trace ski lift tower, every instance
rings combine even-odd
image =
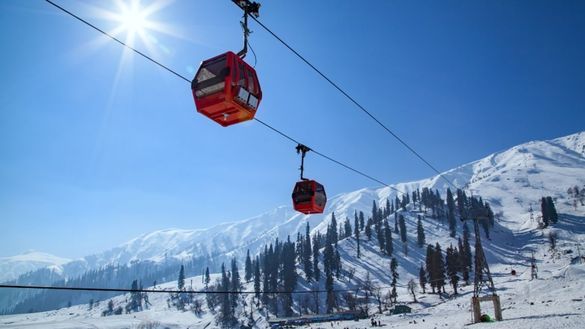
[[[483,207],[479,207],[472,214],[475,236],[475,264],[474,287],[473,296],[471,300],[474,324],[481,322],[481,312],[480,303],[492,301],[494,306],[495,317],[496,321],[503,321],[500,299],[496,292],[495,288],[481,242],[481,238],[478,220],[488,220],[488,216]],[[487,290],[487,294],[483,293]]]

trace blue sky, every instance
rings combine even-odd
[[[78,257],[119,244],[142,233],[170,227],[204,228],[223,221],[244,219],[290,201],[290,193],[298,175],[299,160],[293,144],[254,122],[223,128],[195,112],[189,84],[134,55],[43,1],[0,1],[0,71],[3,77],[0,92],[0,217],[3,224],[0,233],[0,256],[13,255],[32,248],[65,257]],[[553,138],[583,130],[585,119],[585,3],[581,1],[265,1],[260,19],[361,102],[365,106],[442,171],[529,140]],[[257,70],[265,96],[256,116],[312,147],[388,183],[421,179],[434,174],[256,24],[252,23],[251,43],[257,55]],[[176,1],[151,14],[150,19],[166,26],[164,31],[149,31],[148,43],[137,39],[134,45],[189,78],[202,60],[223,52],[241,49],[240,11],[228,0]],[[309,153],[306,175],[325,183],[329,195],[378,185]],[[116,5],[107,1],[63,1],[58,3],[105,29],[112,32],[120,24],[104,18],[96,8],[117,12]],[[253,64],[253,54],[246,59]]]

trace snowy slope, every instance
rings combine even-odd
[[[0,257],[0,282],[3,282],[15,279],[20,275],[41,268],[50,268],[57,272],[62,272],[62,265],[71,261],[71,260],[59,257],[46,253],[31,250],[22,254],[9,257]]]
[[[446,176],[458,186],[462,186],[489,201],[498,216],[491,240],[484,240],[484,247],[503,305],[505,322],[498,324],[498,328],[581,328],[585,316],[583,311],[585,267],[573,263],[577,245],[585,243],[585,205],[574,208],[567,198],[566,189],[571,186],[585,186],[585,132],[549,141],[526,143],[445,172]],[[279,207],[275,211],[240,222],[225,224],[206,230],[166,230],[145,235],[85,261],[104,264],[112,260],[127,261],[134,259],[161,260],[166,256],[182,258],[202,252],[213,253],[227,253],[240,257],[248,247],[253,253],[275,238],[285,239],[289,234],[293,237],[299,232],[303,233],[308,221],[314,231],[324,232],[333,212],[341,223],[347,215],[352,219],[355,209],[369,215],[373,199],[382,204],[388,198],[394,198],[395,193],[391,188],[363,189],[330,198],[324,215],[306,216],[292,212],[289,207]],[[166,297],[152,296],[153,308],[145,312],[104,318],[99,316],[100,311],[86,312],[87,305],[38,314],[0,317],[0,325],[10,327],[87,328],[95,327],[116,328],[139,326],[141,322],[156,320],[169,327],[200,327],[215,328],[212,314],[207,312],[201,317],[167,308]],[[395,327],[414,325],[418,328],[462,328],[469,320],[469,300],[471,287],[461,287],[461,296],[444,299],[436,295],[419,295],[420,304],[412,304],[417,313],[407,316],[380,316],[380,320],[388,326]],[[376,284],[386,290],[389,283],[389,257],[380,255],[375,240],[362,242],[362,257],[356,258],[356,242],[352,237],[338,242],[344,270],[355,270],[354,279],[344,277],[334,283],[337,289],[354,288],[360,285],[368,273]],[[409,302],[411,298],[404,287],[410,278],[416,278],[420,264],[424,261],[424,250],[414,245],[417,212],[410,204],[404,213],[408,235],[408,256],[402,252],[402,244],[394,233],[394,255],[399,263],[399,301]],[[536,230],[536,220],[530,220],[529,208],[531,204],[537,215],[541,196],[554,196],[561,217],[558,225],[544,230]],[[427,243],[440,243],[444,250],[451,243],[455,244],[456,240],[449,237],[447,226],[425,216],[423,220]],[[397,190],[408,191],[424,187],[443,189],[447,186],[438,176],[429,179],[396,185]],[[530,281],[528,256],[535,251],[539,269],[539,280]],[[558,252],[552,253],[548,250],[547,233],[554,230],[559,236]],[[343,327],[357,328],[369,326],[368,322],[343,323]],[[309,285],[300,279],[298,290],[307,289]],[[120,305],[126,297],[113,298]],[[193,283],[198,286],[201,278],[194,278]],[[510,275],[511,268],[518,272],[517,276]],[[172,282],[165,285],[169,287],[177,284]]]
[[[568,187],[577,185],[581,187],[585,186],[585,131],[575,134],[547,141],[535,141],[526,143],[445,172],[444,176],[457,186],[463,188],[470,194],[481,195],[485,201],[489,202],[495,213],[500,213],[500,224],[511,230],[528,229],[536,227],[536,221],[530,222],[529,209],[531,204],[536,214],[540,208],[540,198],[549,195],[564,201]],[[362,211],[366,214],[371,213],[372,199],[382,206],[389,197],[392,201],[397,193],[395,189],[407,193],[425,187],[439,190],[444,198],[448,184],[439,175],[428,179],[376,189],[365,188],[352,192],[338,195],[329,199],[324,215],[305,216],[301,214],[296,214],[285,222],[259,236],[257,240],[265,242],[278,237],[282,240],[289,234],[293,237],[299,232],[304,233],[305,223],[309,222],[313,234],[317,231],[324,232],[329,224],[331,213],[335,212],[338,223],[349,217],[353,225],[354,211]],[[251,251],[255,251],[255,244],[242,246],[242,249],[250,247]],[[246,250],[240,250],[241,255]]]
[[[539,278],[535,280],[530,280],[529,266],[525,264],[515,264],[514,268],[519,272],[516,276],[509,275],[510,265],[494,264],[492,268],[494,279],[502,304],[504,321],[496,324],[492,323],[474,325],[480,328],[494,327],[506,329],[529,328],[581,328],[585,317],[585,264],[571,264],[571,256],[562,253],[553,260],[545,245],[528,243],[526,247],[533,249],[538,260]],[[150,293],[149,300],[152,305],[142,312],[102,317],[101,313],[106,307],[108,300],[103,300],[90,311],[88,305],[80,305],[49,312],[4,316],[0,317],[0,328],[46,328],[50,329],[87,328],[201,328],[214,329],[219,327],[216,323],[213,312],[208,309],[203,296],[195,297],[203,301],[203,314],[198,316],[189,311],[178,311],[167,303],[168,293],[156,294]],[[408,294],[404,287],[406,281],[404,268],[401,268],[398,292],[398,302],[407,304],[413,308],[413,313],[404,315],[388,315],[385,308],[382,314],[377,314],[377,306],[374,301],[370,306],[371,313],[384,327],[393,328],[413,327],[422,329],[449,328],[466,328],[471,322],[470,301],[472,286],[462,286],[458,296],[441,296],[417,292],[418,303],[412,303],[412,296]],[[372,245],[367,244],[361,261],[356,263],[352,256],[346,259],[359,268],[359,272],[367,269],[375,280],[389,276],[387,272],[381,271],[382,265],[376,252],[371,250]],[[361,328],[370,327],[370,319],[364,320],[321,324],[321,328]],[[194,291],[203,289],[200,276],[186,279],[188,285],[192,282]],[[123,295],[111,299],[116,307],[126,305],[130,295]],[[253,328],[267,328],[266,320],[258,316],[263,313],[254,308],[254,313],[259,322]],[[357,281],[360,276],[357,271],[355,280],[343,279],[337,283],[337,289]],[[160,290],[176,289],[176,281],[155,287]],[[493,308],[488,304],[482,304],[482,310],[493,316]],[[343,250],[351,250],[349,241],[343,241]],[[246,284],[244,290],[252,290],[251,284]],[[306,328],[320,327],[313,325]],[[521,240],[525,244],[529,240]],[[249,305],[250,297],[246,299]],[[212,281],[218,276],[214,275]]]
[[[226,254],[235,256],[242,255],[249,249],[253,254],[258,252],[263,245],[277,237],[282,240],[288,236],[295,237],[298,231],[304,234],[306,222],[310,224],[313,233],[317,231],[324,232],[329,222],[331,213],[335,212],[339,223],[347,217],[353,219],[353,211],[362,211],[366,214],[371,213],[372,199],[381,205],[389,198],[393,199],[397,193],[393,188],[406,192],[425,187],[439,189],[444,197],[447,183],[437,175],[428,179],[376,189],[367,188],[330,197],[324,214],[307,216],[294,212],[290,206],[281,206],[269,212],[238,222],[224,223],[208,229],[191,230],[173,229],[157,231],[143,235],[112,249],[71,262],[63,267],[65,276],[76,276],[88,269],[97,268],[107,264],[123,264],[135,260],[149,260],[160,261],[168,257],[183,259],[195,256]],[[530,205],[538,212],[540,198],[547,195],[562,198],[569,186],[585,186],[585,131],[548,141],[534,141],[519,145],[445,172],[445,176],[457,186],[479,195],[489,202],[496,213],[506,210],[500,224],[515,230],[535,228],[536,222],[531,223],[528,212]]]
[[[531,220],[529,210],[532,205],[535,215],[539,213],[539,201],[542,196],[550,195],[555,198],[560,211],[567,213],[572,211],[565,191],[571,186],[585,186],[585,131],[576,134],[547,141],[535,141],[526,143],[445,172],[445,176],[456,185],[463,187],[469,192],[480,195],[491,204],[498,217],[494,241],[500,240],[498,245],[486,244],[486,252],[489,259],[498,263],[510,263],[517,262],[518,255],[509,255],[502,257],[500,250],[507,250],[520,233],[524,233],[523,237],[534,239],[530,231],[538,225],[536,219]],[[221,224],[208,229],[194,230],[168,229],[146,234],[110,250],[62,265],[64,276],[74,277],[87,270],[109,264],[121,264],[139,260],[161,261],[168,257],[183,260],[202,255],[242,258],[248,248],[253,255],[276,238],[283,240],[289,235],[294,239],[298,231],[304,234],[306,222],[310,224],[313,233],[325,231],[334,211],[340,224],[347,216],[353,220],[354,211],[362,211],[369,216],[373,200],[382,205],[388,198],[393,199],[397,192],[391,188],[385,187],[377,189],[366,188],[331,197],[323,215],[306,216],[295,212],[288,206],[282,206],[261,215],[241,221]],[[393,188],[406,192],[425,187],[440,190],[443,197],[447,184],[442,178],[437,176],[414,182],[396,184]],[[444,227],[429,219],[424,219],[428,243],[439,242],[444,249],[456,240],[449,238]],[[409,245],[409,258],[399,258],[403,277],[414,276],[424,255],[413,245]],[[356,272],[376,271],[381,274],[387,272],[389,260],[371,262],[376,268],[363,264],[357,267]],[[405,212],[410,241],[414,240],[416,213]],[[352,241],[340,243],[347,262],[352,263],[357,260],[349,258],[352,252]],[[377,256],[375,244],[371,247],[372,257]],[[399,252],[401,248],[395,235],[395,248]],[[578,211],[574,216],[584,216]],[[386,276],[376,275],[383,280]]]

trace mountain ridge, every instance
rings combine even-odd
[[[224,254],[231,256],[243,255],[248,248],[253,254],[258,252],[263,245],[277,237],[281,239],[304,232],[306,222],[311,226],[311,233],[324,232],[331,219],[331,213],[335,213],[339,223],[347,217],[352,218],[354,211],[369,213],[373,199],[379,204],[389,198],[393,199],[397,194],[396,189],[408,193],[425,187],[439,190],[443,195],[449,186],[441,175],[415,181],[394,184],[389,187],[361,189],[336,195],[330,198],[324,214],[307,216],[296,212],[289,206],[280,206],[256,216],[239,221],[226,222],[206,229],[164,229],[143,234],[116,247],[60,265],[58,269],[66,276],[78,275],[86,270],[112,264],[123,264],[138,260],[162,261],[167,257],[185,259],[196,256]],[[496,212],[505,207],[516,212],[527,209],[524,200],[516,201],[500,195],[510,195],[510,190],[516,190],[536,202],[543,194],[560,195],[569,186],[555,187],[575,177],[585,177],[585,131],[545,141],[533,140],[487,156],[446,171],[441,174],[458,186],[480,195],[494,206]],[[522,218],[522,223],[513,226],[528,228],[525,224],[526,218]],[[585,185],[585,178],[577,179],[576,185]],[[555,183],[544,188],[544,180]],[[549,177],[541,177],[543,172]]]

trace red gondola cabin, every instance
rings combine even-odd
[[[262,97],[262,94],[256,73],[254,69],[233,52],[229,51],[223,54],[204,61],[197,72],[192,82],[192,91],[197,111],[225,127],[237,123],[253,119]]]
[[[302,180],[297,182],[292,193],[292,197],[295,210],[305,214],[317,214],[322,213],[326,205],[327,199],[324,187],[319,183],[313,180]]]

